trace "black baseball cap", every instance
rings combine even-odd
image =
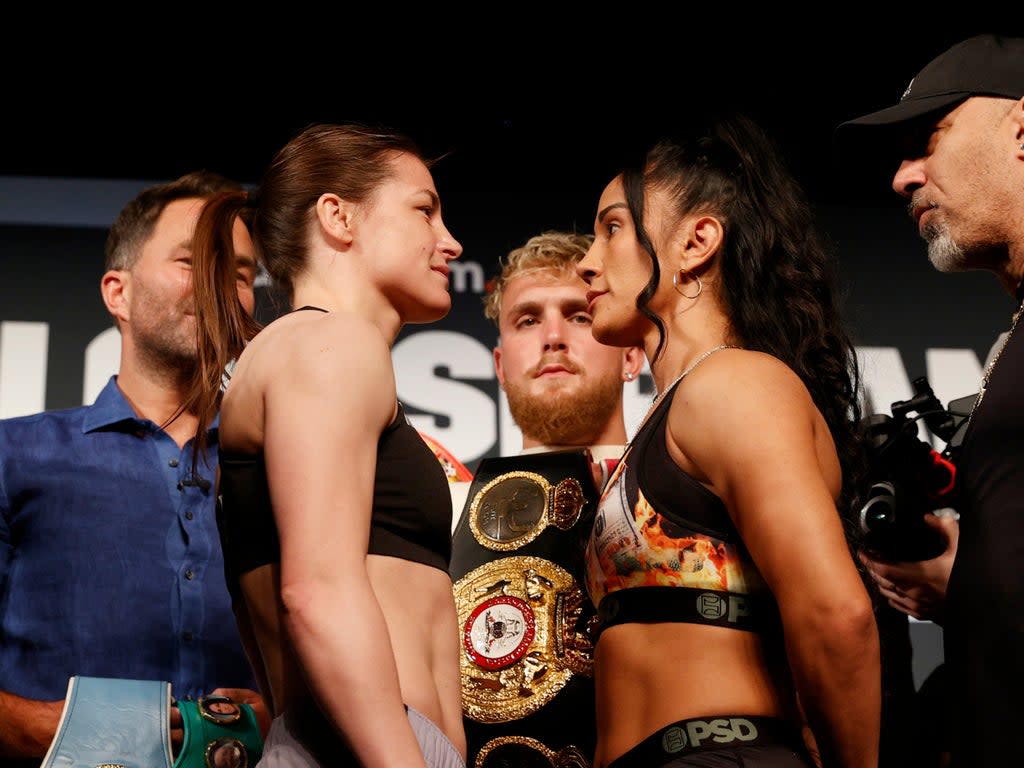
[[[836,130],[835,138],[841,145],[867,134],[874,135],[882,127],[895,128],[928,115],[944,113],[972,96],[991,96],[1017,99],[1024,96],[1024,39],[990,34],[972,36],[954,45],[928,63],[911,81],[896,105],[842,123]]]

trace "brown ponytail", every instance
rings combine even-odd
[[[193,290],[197,331],[197,365],[184,402],[184,408],[196,414],[199,425],[193,447],[193,470],[197,469],[198,456],[206,456],[207,429],[215,417],[219,407],[229,364],[238,358],[247,343],[263,328],[244,307],[238,297],[236,257],[232,229],[237,218],[248,221],[248,192],[222,192],[206,202],[197,223],[192,244]]]

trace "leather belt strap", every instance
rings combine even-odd
[[[171,686],[168,682],[72,676],[70,680],[61,719],[54,739],[40,768],[172,768],[169,711],[171,704]]]

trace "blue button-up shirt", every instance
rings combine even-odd
[[[70,675],[168,680],[177,698],[197,697],[217,687],[256,688],[231,611],[215,517],[216,423],[210,431],[211,465],[199,464],[200,482],[191,479],[192,442],[180,449],[171,437],[152,421],[137,418],[116,384],[116,376],[110,380],[93,405],[0,420],[0,689],[28,698],[47,700],[63,699]]]

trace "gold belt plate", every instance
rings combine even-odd
[[[509,556],[488,562],[471,571],[456,582],[453,588],[462,636],[461,673],[464,714],[477,722],[496,723],[519,719],[541,708],[559,692],[574,674],[591,676],[593,647],[585,632],[577,629],[586,598],[578,584],[569,572],[552,562],[536,556]]]
[[[485,485],[472,500],[469,515],[470,529],[475,539],[484,547],[496,551],[513,551],[534,540],[550,524],[562,530],[568,530],[578,521],[586,502],[580,482],[574,478],[565,478],[553,485],[541,474],[523,471],[503,473]]]

